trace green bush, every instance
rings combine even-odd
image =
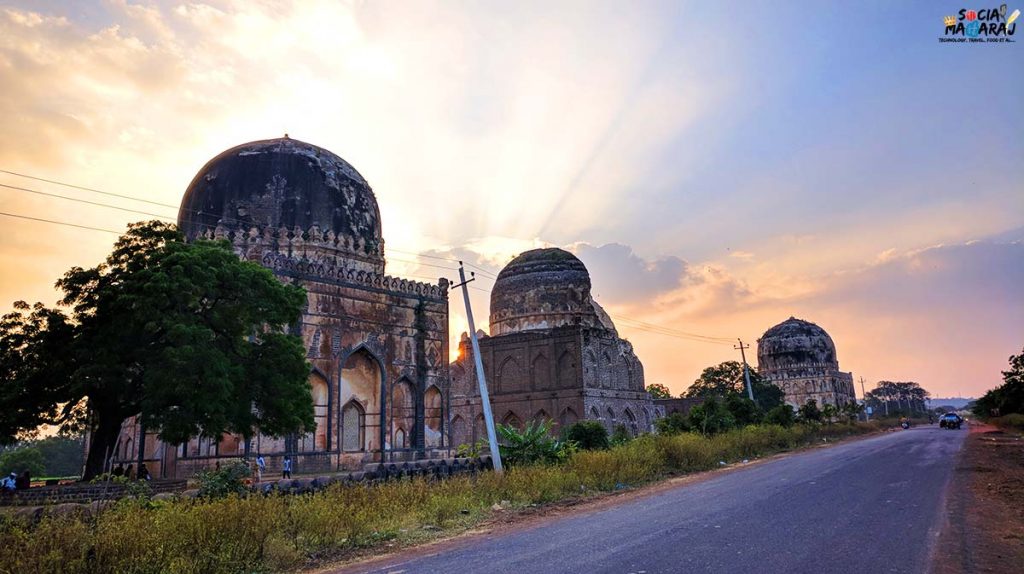
[[[735,425],[740,427],[760,422],[763,417],[763,413],[756,403],[748,398],[735,393],[731,393],[726,397],[725,406],[735,421]]]
[[[565,433],[566,440],[575,443],[577,447],[583,450],[594,450],[607,449],[609,446],[609,440],[608,433],[604,425],[598,421],[590,420],[584,420],[575,423],[568,427]]]
[[[791,427],[796,421],[792,408],[787,404],[782,404],[770,410],[765,416],[764,421],[769,424],[778,425],[784,427]]]
[[[1013,413],[1006,415],[990,419],[989,422],[994,425],[1006,429],[1012,429],[1020,431],[1024,431],[1024,414]]]
[[[691,430],[688,418],[679,412],[674,412],[666,416],[655,420],[655,428],[658,433],[664,435],[673,435]]]
[[[539,463],[553,463],[563,461],[569,456],[574,448],[572,444],[554,439],[550,434],[552,425],[550,421],[535,422],[531,421],[522,431],[510,425],[498,425],[497,432],[499,438],[502,461],[510,465],[534,464]]]
[[[243,495],[246,491],[244,479],[250,476],[251,470],[248,464],[240,460],[222,464],[218,469],[200,471],[197,475],[199,482],[199,492],[200,496],[211,498],[222,498],[232,494]]]
[[[819,408],[815,399],[811,399],[798,409],[798,417],[801,422],[821,422],[823,416],[821,411]]]
[[[694,406],[689,413],[689,422],[692,429],[706,436],[726,431],[735,426],[735,420],[733,416],[723,403],[714,397],[708,397],[702,404]]]
[[[633,437],[629,432],[624,424],[617,424],[609,440],[609,442],[614,446],[622,445],[631,441]]]

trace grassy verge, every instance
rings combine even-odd
[[[327,559],[339,559],[356,550],[436,536],[438,532],[461,529],[486,519],[495,503],[513,507],[543,504],[648,483],[670,475],[717,468],[721,462],[740,461],[877,429],[878,425],[863,424],[814,427],[759,425],[707,437],[689,433],[669,436],[645,436],[609,450],[578,452],[566,464],[512,468],[501,478],[489,472],[437,482],[415,479],[370,486],[338,487],[310,495],[168,501],[125,500],[94,516],[49,516],[34,525],[16,518],[0,518],[0,572],[233,573],[293,571]]]

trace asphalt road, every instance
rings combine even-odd
[[[496,573],[535,574],[558,573],[627,573],[644,574],[692,572],[812,573],[833,572],[872,574],[886,572],[914,573],[928,571],[931,551],[941,526],[941,510],[956,455],[968,431],[947,431],[932,427],[920,427],[806,452],[727,473],[602,510],[559,518],[538,526],[501,535],[477,538],[441,551],[429,550],[414,558],[397,557],[373,564],[370,573]]]

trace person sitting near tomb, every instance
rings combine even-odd
[[[26,469],[16,480],[16,484],[15,485],[17,490],[28,490],[31,485],[31,476],[30,471]]]
[[[0,483],[0,490],[4,493],[13,493],[16,489],[16,483],[17,477],[16,473],[12,472],[9,476],[4,478]]]
[[[121,463],[117,463],[119,464],[111,471],[112,476],[119,477],[124,475],[124,468]]]
[[[137,478],[138,480],[151,481],[152,477],[148,469],[143,462],[138,469]]]

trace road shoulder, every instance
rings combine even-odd
[[[996,572],[1020,572],[1024,561],[1024,439],[1019,435],[1009,434],[987,425],[973,425],[958,458],[948,497],[942,532],[937,543],[932,570],[933,574],[966,574]]]

